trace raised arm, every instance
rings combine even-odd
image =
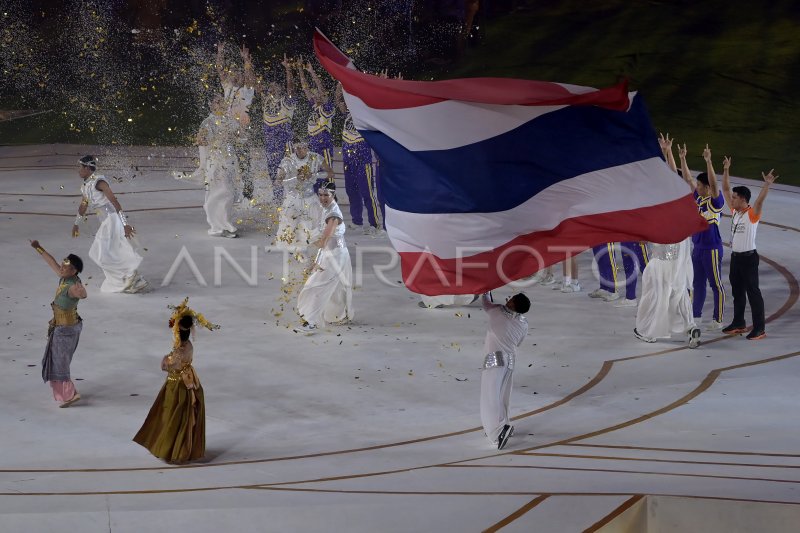
[[[220,79],[221,85],[225,83],[227,79],[227,75],[224,66],[224,50],[225,46],[223,42],[219,42],[217,45],[217,52],[215,62],[215,68],[217,72]]]
[[[298,69],[300,82],[301,83],[301,87],[307,99],[313,103],[315,101],[314,96],[312,92],[309,87],[303,68],[302,63],[301,63]]]
[[[773,174],[774,170],[775,169],[771,169],[766,175],[762,172],[762,177],[764,181],[764,184],[753,206],[753,210],[756,215],[760,215],[762,211],[764,201],[768,193],[769,188],[779,176]]]
[[[679,152],[679,157],[681,164],[681,175],[684,180],[689,186],[692,191],[696,191],[696,183],[689,169],[686,159],[687,151],[685,142],[682,147],[678,144]]]
[[[343,114],[347,114],[348,110],[343,97],[343,89],[341,83],[337,82],[335,91],[334,96],[334,100],[337,107]]]
[[[53,257],[47,252],[44,249],[40,244],[38,240],[31,240],[30,243],[33,248],[39,253],[48,265],[57,275],[61,276],[61,271],[59,265]]]
[[[206,126],[202,125],[198,131],[195,140],[195,144],[198,146],[206,146],[209,144],[208,135],[208,130]]]
[[[730,184],[730,180],[729,171],[731,164],[731,158],[725,155],[723,162],[723,170],[722,191],[724,199],[727,205],[731,207],[732,193]]]
[[[131,238],[135,233],[135,229],[127,223],[127,219],[119,203],[107,182],[102,180],[98,180],[96,187],[99,191],[103,192],[115,209],[123,224],[126,238]]]
[[[317,94],[320,95],[321,100],[327,100],[327,92],[320,78],[319,78],[310,62],[306,66],[306,70],[308,70],[317,90]]]
[[[711,153],[707,143],[703,153],[703,157],[706,161],[707,173],[709,182],[710,196],[712,198],[716,198],[719,194],[719,189],[717,180],[713,165]]]
[[[499,307],[499,304],[496,304],[491,301],[489,292],[481,294],[481,301],[484,311],[488,311],[494,308]]]
[[[286,92],[289,97],[293,97],[296,89],[295,84],[293,73],[291,67],[291,63],[284,52],[283,59],[281,63],[285,69],[286,83]]]
[[[673,171],[677,173],[677,168],[672,149],[673,138],[672,140],[667,132],[666,138],[663,134],[659,133],[659,144],[661,148],[663,154],[668,165]]]
[[[248,48],[243,44],[240,52],[243,60],[244,70],[244,78],[243,83],[245,87],[256,87],[257,82],[253,67],[252,62],[251,56]]]

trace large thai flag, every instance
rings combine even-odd
[[[462,79],[433,82],[385,79],[357,71],[349,59],[318,31],[314,38],[315,53],[326,70],[343,85],[345,100],[358,130],[379,156],[381,185],[386,201],[386,225],[391,242],[400,255],[404,280],[409,289],[427,295],[480,293],[532,274],[543,267],[564,260],[568,248],[574,253],[605,242],[628,241],[677,242],[707,227],[684,181],[666,165],[641,96],[628,92],[625,84],[599,89],[547,82],[497,78]]]

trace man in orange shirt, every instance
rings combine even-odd
[[[726,203],[732,208],[731,249],[731,258],[729,278],[734,302],[734,315],[731,323],[721,331],[727,334],[740,334],[747,330],[744,314],[746,304],[749,300],[752,316],[752,330],[747,336],[747,340],[759,340],[765,338],[765,316],[763,298],[760,291],[758,271],[759,259],[755,244],[756,232],[765,199],[770,186],[779,177],[773,174],[774,169],[769,171],[766,175],[762,172],[764,184],[754,204],[750,206],[751,191],[745,186],[730,187],[729,172],[731,158],[725,157],[723,167],[723,185],[722,189]]]

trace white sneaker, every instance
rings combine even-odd
[[[624,298],[626,299],[620,299],[622,300],[617,303],[613,305],[618,308],[631,307],[636,307],[638,302],[637,303],[637,299],[630,299]]]
[[[227,238],[238,238],[239,236],[237,232],[232,232],[227,230],[223,230],[221,236]]]
[[[554,276],[551,272],[546,272],[542,277],[541,281],[539,281],[539,284],[545,286],[550,285],[556,283],[556,280]]]
[[[529,281],[533,283],[538,283],[542,282],[546,274],[546,270],[539,270],[533,275],[526,278],[523,278],[523,281]]]
[[[139,292],[143,292],[149,286],[148,282],[139,275],[138,271],[134,271],[127,279],[126,285],[122,291],[123,293],[132,294]]]
[[[573,281],[568,284],[566,283],[562,284],[561,291],[563,293],[568,293],[581,292],[581,287],[578,281]]]
[[[620,298],[619,294],[615,292],[611,293],[613,292],[604,291],[604,293],[601,297],[603,300],[607,302],[614,301]]]
[[[604,298],[604,294],[606,294],[609,292],[604,289],[600,288],[597,289],[589,293],[588,296],[591,298]]]
[[[316,333],[318,330],[316,325],[305,323],[300,328],[293,330],[296,332],[302,333],[305,335],[310,335]]]
[[[712,320],[712,322],[705,327],[705,330],[710,332],[719,331],[723,328],[723,326],[721,322]]]
[[[364,226],[358,225],[352,222],[348,222],[346,225],[347,228],[353,230],[358,229],[360,229]]]

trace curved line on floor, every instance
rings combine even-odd
[[[402,441],[357,448],[292,456],[260,459],[254,459],[203,464],[195,464],[161,467],[96,468],[76,469],[0,469],[0,473],[76,473],[152,471],[180,469],[206,468],[296,460],[357,453],[397,447],[457,436],[482,430],[482,426],[441,434]],[[514,416],[512,420],[527,418],[558,407],[585,393],[603,380],[608,374],[615,363],[662,355],[688,349],[685,345],[680,347],[672,348],[637,356],[632,356],[605,361],[595,376],[580,388],[554,402],[533,410]],[[800,296],[800,285],[790,271],[773,260],[760,256],[784,276],[790,289],[787,299],[783,305],[766,319],[767,324],[779,318],[794,306]],[[575,438],[545,445],[517,451],[528,451],[562,444],[582,439]],[[470,459],[462,460],[446,464],[455,464],[497,456],[494,454]],[[707,344],[737,337],[725,335],[704,343]],[[397,470],[399,472],[439,465],[430,465]]]
[[[608,433],[649,420],[685,404],[709,389],[716,380],[723,372],[785,360],[800,355],[800,350],[786,354],[712,370],[696,388],[680,398],[663,407],[627,421],[595,431],[550,443],[512,451],[444,463],[403,468],[391,470],[284,482],[210,487],[197,487],[178,489],[130,490],[112,491],[62,492],[2,492],[0,496],[43,496],[137,494],[147,494],[208,491],[251,488],[292,490],[287,486],[374,477],[442,467],[455,467],[463,463],[562,445]],[[93,472],[109,470],[44,470],[40,472]],[[137,469],[109,469],[113,471],[144,470],[155,470],[151,468],[141,468]],[[38,472],[35,470],[12,470],[9,472]],[[348,492],[334,490],[317,490],[320,492]],[[318,491],[315,489],[297,489],[295,490]],[[158,468],[157,470],[168,470],[171,468]],[[328,454],[316,454],[319,456]]]

